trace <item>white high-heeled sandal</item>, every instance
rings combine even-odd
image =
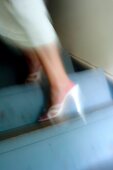
[[[77,112],[84,122],[86,122],[86,119],[85,118],[83,109],[80,103],[80,90],[79,85],[76,85],[72,87],[66,95],[61,103],[61,104],[54,105],[49,108],[51,109],[49,109],[47,114],[43,116],[38,120],[41,122],[54,119],[54,118],[58,118],[63,117],[64,109],[64,107],[68,98],[69,97],[71,96],[72,97],[76,107],[77,111]]]

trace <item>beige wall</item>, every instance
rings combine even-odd
[[[106,72],[113,75],[113,0],[53,0],[55,1],[51,1],[51,5],[53,21],[56,29],[62,42],[63,46],[67,48],[74,56],[76,56],[92,65],[104,68]]]

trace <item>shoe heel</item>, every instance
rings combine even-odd
[[[77,85],[73,87],[73,88],[70,92],[71,97],[72,97],[77,109],[77,111],[79,115],[82,119],[85,124],[87,123],[85,116],[85,115],[82,105],[80,101],[82,100],[80,99],[82,95],[80,89],[80,88],[78,84]]]

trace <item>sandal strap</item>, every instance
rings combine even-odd
[[[34,73],[29,74],[28,79],[27,77],[27,81],[35,82],[39,80],[41,76],[41,71],[40,70]]]
[[[57,105],[54,105],[50,107],[50,109],[48,110],[48,117],[50,117],[50,116],[53,117],[51,116],[52,114],[54,115],[54,114],[57,114],[62,106],[62,104],[57,104]],[[55,113],[53,114],[53,113]]]

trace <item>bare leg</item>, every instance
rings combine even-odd
[[[73,84],[74,83],[70,81],[65,71],[61,62],[59,52],[57,46],[55,44],[51,44],[46,46],[41,47],[36,50],[35,50],[37,55],[39,58],[45,72],[48,77],[49,81],[50,81],[51,91],[51,105],[53,105],[57,104],[61,102],[68,91],[72,88]]]
[[[40,60],[39,59],[38,54],[35,53],[34,50],[23,50],[25,55],[26,61],[28,65],[29,69],[29,74],[31,74],[37,72],[41,66]]]
[[[24,55],[26,59],[26,61],[28,65],[29,70],[29,74],[26,80],[26,83],[35,82],[33,83],[38,83],[40,81],[41,77],[41,71],[42,67],[39,59],[38,54],[36,54],[34,50],[24,50],[24,54],[26,55]]]

